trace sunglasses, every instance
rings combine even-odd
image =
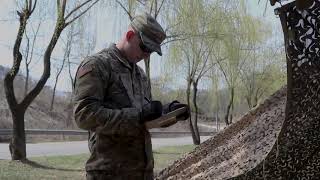
[[[152,50],[143,44],[143,41],[142,41],[140,33],[139,32],[139,37],[140,41],[139,46],[142,51],[146,53],[151,53],[154,51]]]

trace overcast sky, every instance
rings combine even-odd
[[[0,65],[7,67],[11,67],[13,61],[12,58],[12,49],[18,28],[18,19],[15,10],[15,4],[13,0],[0,0],[0,56],[1,54]],[[125,28],[129,21],[123,11],[116,13],[115,14],[114,9],[110,8],[103,11],[94,12],[98,13],[97,24],[97,43],[95,51],[98,51],[112,42],[116,42],[124,32]],[[274,7],[270,7],[269,2],[267,5],[266,13],[264,13],[265,1],[261,1],[258,5],[258,0],[256,1],[249,0],[250,2],[249,7],[249,11],[256,16],[260,17],[266,21],[270,22],[274,28],[279,29],[276,31],[281,32],[281,38],[282,36],[282,32],[279,19],[275,16],[273,11]],[[61,41],[59,41],[52,55],[53,60],[52,65],[51,77],[47,83],[49,85],[53,85],[53,79],[57,68],[59,64],[57,59],[62,59],[63,53],[61,49],[62,45]],[[43,67],[42,58],[38,55],[42,54],[41,50],[36,50],[35,63],[31,65],[32,71],[32,78],[39,78],[42,73]],[[152,62],[151,72],[153,77],[161,75],[161,58],[153,54],[151,58]],[[67,69],[66,68],[64,74],[58,84],[58,89],[64,91],[70,91],[71,87],[68,77]],[[39,40],[45,45],[49,37],[52,33],[52,28],[48,28],[47,33],[43,33]],[[54,26],[53,22],[47,22],[46,27]],[[21,67],[22,73],[24,73],[24,65],[22,62]],[[143,67],[143,63],[138,64]],[[77,68],[75,65],[73,69]],[[81,60],[77,60],[78,63]]]

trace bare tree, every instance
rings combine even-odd
[[[10,71],[6,75],[4,81],[5,92],[7,101],[12,115],[13,125],[13,133],[11,141],[9,145],[12,160],[26,160],[26,139],[25,132],[24,115],[27,109],[32,102],[41,91],[50,76],[50,65],[51,55],[54,48],[63,30],[77,19],[84,14],[95,4],[100,0],[87,0],[82,3],[71,10],[67,13],[66,9],[67,5],[67,0],[56,0],[57,10],[57,18],[55,28],[53,34],[49,43],[46,49],[43,58],[44,66],[44,70],[39,80],[33,89],[29,92],[27,94],[20,103],[17,100],[16,96],[14,92],[13,82],[15,78],[19,71],[20,66],[22,59],[22,55],[20,51],[21,42],[25,31],[27,23],[35,8],[37,4],[37,0],[25,0],[24,5],[21,10],[17,11],[19,18],[20,23],[18,32],[16,40],[14,45],[13,54],[14,61]]]
[[[41,20],[40,20],[37,26],[37,27],[35,31],[32,25],[32,41],[30,46],[30,39],[27,33],[27,31],[25,31],[25,37],[27,42],[25,51],[23,54],[25,61],[25,65],[26,75],[24,91],[24,96],[26,96],[28,92],[29,86],[29,79],[30,71],[29,67],[33,59],[34,52],[36,39],[37,39],[39,31],[41,24]]]
[[[67,35],[67,41],[64,50],[64,54],[61,65],[58,69],[57,67],[57,72],[55,77],[55,81],[53,89],[51,101],[50,106],[50,111],[54,110],[53,109],[54,102],[56,93],[56,89],[59,78],[61,73],[62,73],[66,60],[70,61],[70,55],[72,47],[74,34],[74,26],[75,25],[71,24],[69,31]]]

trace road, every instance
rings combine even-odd
[[[71,142],[55,142],[45,143],[27,144],[27,157],[45,156],[66,155],[72,155],[84,153],[88,153],[89,151],[88,150],[87,141],[73,141]],[[168,138],[152,138],[153,149],[156,149],[165,146],[170,146],[181,145],[194,144],[192,143],[192,139],[191,135],[186,137]],[[8,146],[8,143],[0,143],[0,159],[10,159],[10,154]],[[201,136],[201,140],[202,142],[210,138],[210,136]]]

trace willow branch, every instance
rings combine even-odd
[[[117,0],[116,1],[127,14],[129,17],[131,21],[133,18],[129,11],[125,8],[123,4]]]
[[[93,0],[88,0],[83,3],[74,8],[73,10],[69,12],[65,18],[66,19],[67,19],[74,13],[82,7],[88,3],[92,1]],[[97,1],[99,0],[96,0],[95,4]]]
[[[97,0],[91,4],[88,8],[75,17],[68,22],[65,23],[65,26],[67,26],[72,23],[77,19],[87,12],[92,6],[96,4],[99,0]],[[67,19],[66,17],[65,19]]]

